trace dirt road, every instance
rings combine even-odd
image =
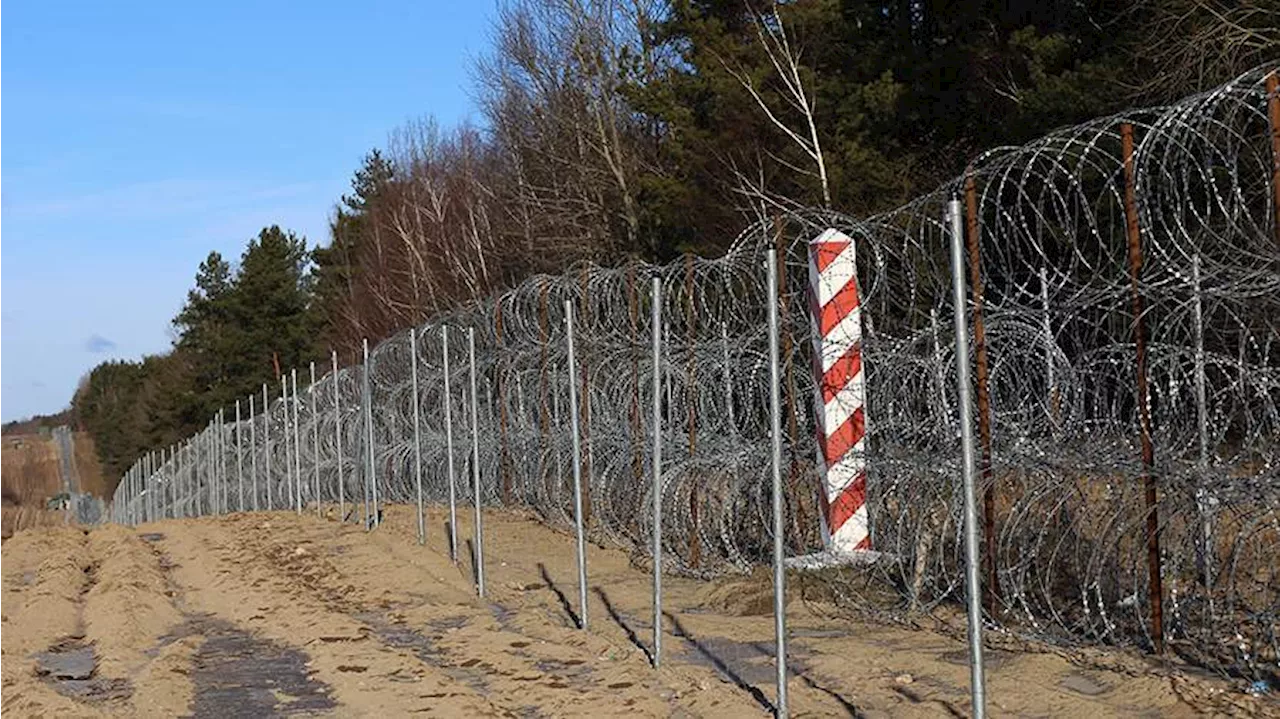
[[[618,550],[590,547],[590,629],[575,628],[576,572],[571,537],[516,514],[495,512],[486,516],[487,599],[475,597],[467,541],[458,566],[450,561],[442,512],[431,511],[426,547],[416,545],[416,520],[410,508],[392,507],[379,530],[283,512],[155,523],[134,529],[110,526],[87,532],[65,526],[22,531],[3,546],[3,710],[6,716],[143,716],[250,717],[296,715],[351,716],[764,716],[773,693],[772,632],[767,583],[719,584],[667,578],[668,621],[663,669],[652,670],[644,653],[651,632],[649,577]],[[968,714],[964,642],[932,631],[866,624],[825,616],[822,605],[795,601],[789,609],[792,657],[791,702],[795,716],[943,716]],[[992,651],[987,688],[995,716],[1190,716],[1206,710],[1250,714],[1275,708],[1222,685],[1123,655],[1101,656],[1112,668],[1085,667],[1055,653]],[[459,538],[471,537],[471,527],[463,522]]]

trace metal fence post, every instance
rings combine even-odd
[[[1047,268],[1041,267],[1039,272],[1041,297],[1042,324],[1045,346],[1045,362],[1048,412],[1051,430],[1057,434],[1059,415],[1059,395],[1055,367],[1055,358],[1056,340],[1052,329]]]
[[[965,294],[963,267],[963,230],[959,199],[952,199],[948,205],[948,220],[950,239],[957,374],[958,408],[962,444],[966,569],[966,581],[971,691],[974,718],[981,719],[985,714],[985,684],[984,679],[979,568],[980,563],[977,521],[976,478],[977,473],[972,430],[969,363],[968,325],[965,314]]]
[[[367,337],[363,341],[364,365],[363,364],[364,411],[366,434],[366,453],[367,461],[366,465],[367,475],[365,484],[366,498],[366,528],[371,529],[379,525],[375,449],[372,406],[373,399],[368,342]]]
[[[208,481],[207,470],[207,459],[208,453],[206,444],[207,436],[207,426],[197,434],[194,440],[194,449],[195,453],[193,465],[194,497],[196,512],[196,516],[207,516],[207,501],[205,501],[205,487]]]
[[[190,464],[189,459],[189,441],[185,440],[179,444],[179,487],[181,492],[182,504],[182,517],[187,518],[191,517],[190,500],[189,468]]]
[[[993,616],[997,612],[1000,596],[999,575],[996,563],[997,553],[995,504],[996,486],[993,463],[988,350],[986,341],[984,286],[981,270],[980,220],[975,176],[971,171],[966,173],[964,186],[965,198],[965,226],[967,230],[965,241],[969,260],[970,294],[973,305],[973,322],[978,437],[980,444],[979,470],[982,482],[984,523],[983,530],[987,554],[988,606]]]
[[[1148,553],[1148,575],[1150,599],[1151,625],[1150,631],[1155,653],[1164,653],[1162,567],[1159,545],[1158,495],[1154,464],[1154,451],[1148,387],[1144,311],[1141,287],[1142,254],[1139,218],[1137,213],[1133,129],[1130,123],[1121,123],[1121,131],[1124,187],[1124,199],[1133,321],[1132,329],[1135,348],[1136,397],[1142,455],[1146,519],[1146,541]]]
[[[1213,582],[1214,550],[1211,508],[1213,501],[1209,485],[1209,462],[1208,417],[1206,379],[1206,357],[1204,347],[1203,309],[1200,258],[1198,253],[1193,256],[1192,269],[1195,357],[1195,387],[1197,411],[1197,425],[1198,445],[1196,502],[1202,525],[1202,569],[1204,585],[1208,596],[1208,605],[1211,615],[1215,612],[1212,592]]]
[[[425,544],[425,521],[422,482],[422,468],[420,426],[420,406],[418,388],[418,372],[417,337],[416,328],[410,328],[409,335],[411,375],[411,391],[412,407],[414,472],[416,487],[418,529],[417,540],[420,545]]]
[[[170,518],[178,519],[179,495],[178,471],[179,467],[177,450],[179,449],[179,443],[170,444],[170,450],[169,472],[170,478],[168,482],[170,498]]]
[[[256,512],[259,510],[258,483],[258,462],[257,453],[256,430],[255,396],[251,392],[248,397],[249,403],[249,425],[250,441],[252,510]]]
[[[662,507],[661,499],[662,491],[662,375],[660,370],[662,345],[662,288],[660,275],[655,274],[651,282],[652,290],[651,327],[652,347],[652,480],[651,493],[653,521],[652,535],[653,575],[653,648],[652,663],[655,669],[660,666],[662,649]]]
[[[203,492],[206,510],[206,516],[213,516],[217,514],[217,508],[215,490],[217,468],[216,464],[215,437],[216,413],[208,423],[204,431],[202,440],[203,448],[204,485]]]
[[[481,507],[481,474],[479,462],[479,422],[477,388],[477,373],[475,347],[475,328],[468,328],[469,369],[472,442],[472,471],[474,487],[473,495],[475,510],[474,532],[475,538],[475,561],[478,596],[485,597],[483,538],[483,523]]]
[[[236,468],[238,488],[238,508],[241,513],[245,510],[244,493],[243,461],[242,460],[242,435],[241,412],[240,400],[237,398],[235,406],[235,417],[236,425],[235,436]]]
[[[1280,244],[1280,71],[1273,70],[1264,78],[1264,86],[1267,98],[1267,111],[1270,134],[1272,159],[1273,229],[1277,244]]]
[[[301,448],[301,441],[299,425],[299,417],[300,405],[297,386],[297,374],[296,367],[291,369],[293,419],[292,423],[294,436],[295,507],[298,515],[302,513],[302,493],[303,482],[301,472],[301,462],[300,458]]]
[[[225,422],[225,408],[218,410],[217,421],[217,462],[218,484],[218,500],[219,514],[224,515],[228,513],[228,470],[226,458],[227,448],[227,442]]]
[[[783,497],[781,457],[782,453],[779,341],[777,259],[773,252],[768,252],[767,257],[768,308],[769,362],[770,370],[769,378],[771,451],[773,560],[776,680],[776,716],[783,719],[788,716],[786,633],[785,572]]]
[[[285,478],[281,491],[284,506],[287,508],[292,496],[293,481],[291,463],[289,428],[290,424],[288,394],[288,383],[286,375],[281,375],[281,406],[284,414],[282,428],[283,449],[284,451],[283,466]]]
[[[270,428],[270,409],[268,389],[268,385],[264,382],[262,386],[263,396],[263,410],[264,432],[263,444],[264,466],[264,481],[266,493],[265,499],[268,510],[273,510],[272,487]]]
[[[444,418],[446,439],[446,462],[448,479],[450,552],[451,559],[456,565],[458,561],[457,542],[456,485],[455,472],[453,431],[451,411],[452,398],[450,384],[450,368],[449,361],[450,351],[448,337],[448,326],[442,326],[441,330],[443,357]]]
[[[343,465],[344,459],[343,454],[340,403],[340,398],[338,380],[339,370],[336,350],[331,350],[331,358],[333,378],[333,386],[335,437],[335,458],[337,491],[339,502],[339,521],[344,523],[346,518],[345,505],[345,490],[343,476]]]
[[[216,437],[217,413],[215,412],[206,428],[205,454],[206,472],[205,492],[208,516],[216,516],[219,512],[216,491],[218,474]]]
[[[310,381],[308,393],[310,401],[310,412],[312,427],[313,455],[313,498],[316,504],[316,511],[317,517],[322,517],[319,466],[319,450],[318,401],[316,383],[316,367],[315,362],[311,361],[309,367]]]
[[[573,311],[572,300],[566,299],[564,303],[565,313],[568,371],[568,384],[571,422],[572,470],[574,486],[574,500],[577,560],[579,592],[579,624],[582,629],[588,628],[587,579],[583,515],[582,479],[581,464],[580,414],[577,399],[577,369],[575,353]]]
[[[163,463],[163,450],[158,450],[153,453],[151,470],[150,474],[152,491],[151,493],[152,503],[152,521],[157,521],[163,518],[163,499],[161,494],[162,490],[160,481],[161,467]]]

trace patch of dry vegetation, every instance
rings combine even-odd
[[[3,487],[3,500],[6,505],[25,506],[43,505],[46,500],[60,491],[60,480],[57,449],[51,438],[38,435],[7,435],[3,441],[3,450],[0,454],[0,481]]]
[[[80,491],[106,499],[110,497],[115,488],[113,483],[109,486],[101,465],[93,438],[89,433],[76,431],[73,435],[74,443],[74,461],[80,484]]]
[[[0,492],[4,506],[0,512],[0,537],[7,539],[18,531],[32,527],[61,524],[65,521],[64,512],[47,510],[47,500],[62,491],[57,448],[51,437],[34,434],[4,435],[0,459]],[[96,470],[96,461],[86,467]],[[93,452],[90,443],[85,451]],[[77,454],[82,453],[78,446]]]
[[[36,527],[63,525],[66,521],[65,512],[34,507],[17,507],[5,505],[0,511],[0,538],[7,539],[19,531]]]

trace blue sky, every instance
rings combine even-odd
[[[110,357],[132,359],[170,347],[170,320],[182,305],[200,261],[215,248],[233,261],[262,226],[275,223],[305,235],[312,245],[327,242],[327,219],[364,153],[383,144],[395,126],[430,113],[446,125],[475,117],[470,80],[471,61],[488,46],[494,4],[461,2],[40,2],[5,2],[0,35],[0,411],[4,421],[65,408],[81,375]]]

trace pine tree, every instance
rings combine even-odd
[[[308,270],[310,257],[304,239],[275,225],[264,229],[250,242],[241,259],[239,272],[229,293],[231,314],[237,328],[234,351],[232,355],[231,401],[275,379],[275,362],[284,371],[316,358],[313,317],[310,311],[313,279]]]
[[[192,385],[180,401],[182,416],[190,423],[209,416],[228,398],[225,390],[231,371],[229,365],[236,347],[238,331],[231,313],[232,274],[230,265],[216,252],[211,252],[199,268],[195,281],[196,286],[188,294],[187,302],[172,323],[178,335],[174,350],[183,356],[189,368]]]
[[[358,273],[364,235],[373,220],[371,216],[376,205],[396,176],[393,164],[376,149],[365,156],[361,169],[357,170],[351,184],[352,193],[342,197],[330,226],[331,242],[328,247],[317,247],[311,255],[315,265],[315,297],[313,312],[315,325],[325,330],[326,340],[336,345],[342,337],[358,337],[362,330],[359,309]]]

